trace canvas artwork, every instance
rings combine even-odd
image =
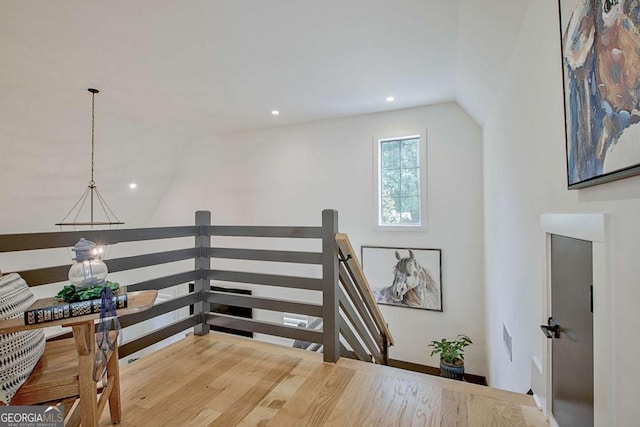
[[[363,246],[361,255],[364,273],[374,293],[377,303],[398,306],[438,311],[442,311],[441,255],[441,250],[433,249],[398,248]]]
[[[628,0],[559,0],[564,84],[568,188],[581,188],[634,175],[640,172],[640,68],[640,2]]]

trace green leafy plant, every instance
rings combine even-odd
[[[56,299],[65,301],[66,302],[75,302],[96,299],[100,298],[102,290],[106,287],[110,288],[114,294],[118,291],[119,287],[118,283],[106,281],[105,285],[97,285],[84,288],[78,289],[73,285],[66,285],[55,297]]]
[[[464,347],[465,347],[473,343],[468,336],[461,334],[453,340],[441,339],[440,341],[434,340],[427,346],[432,348],[431,357],[435,354],[439,354],[441,359],[445,362],[451,364],[455,364],[459,360],[464,362]],[[461,364],[460,362],[456,364]]]

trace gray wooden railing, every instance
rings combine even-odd
[[[388,364],[388,347],[394,344],[392,335],[376,302],[375,298],[357,257],[346,234],[338,233],[335,238],[340,259],[339,276],[341,285],[339,297],[340,306],[346,317],[341,319],[340,330],[349,344],[353,349],[359,359],[364,360],[370,359],[370,354],[376,362],[382,364]]]
[[[339,328],[340,334],[349,348],[341,343],[341,355],[369,362],[374,361],[380,364],[388,364],[388,347],[394,344],[392,335],[376,302],[375,298],[356,255],[346,234],[336,233],[335,240],[337,245],[340,264],[339,269],[340,286],[338,290],[340,311]],[[321,347],[299,339],[294,346],[314,351],[320,351]],[[321,318],[311,324],[311,328],[319,329],[322,325]]]
[[[164,289],[181,285],[184,290],[175,297],[159,302],[151,310],[121,317],[121,325],[126,328],[188,307],[191,311],[170,323],[162,322],[161,326],[134,339],[125,342],[120,349],[121,358],[192,328],[196,335],[208,334],[211,325],[265,334],[322,345],[325,361],[336,362],[340,356],[340,348],[346,344],[359,359],[386,363],[388,345],[393,344],[393,340],[362,277],[358,273],[359,266],[351,248],[338,233],[338,216],[336,211],[326,209],[322,214],[322,226],[313,227],[222,226],[211,224],[211,214],[205,210],[197,212],[194,226],[18,234],[0,235],[0,253],[23,252],[25,258],[38,253],[37,259],[47,258],[38,251],[45,249],[70,248],[82,237],[103,245],[125,246],[135,255],[105,260],[110,274],[121,273],[117,281],[129,290]],[[211,312],[212,303],[276,312],[292,313],[322,319],[323,329],[293,327],[257,318],[246,318]],[[66,284],[70,264],[17,271],[32,287],[55,283]],[[242,269],[219,268],[227,260],[245,263],[257,262],[262,265],[271,265],[278,273],[291,264],[314,266],[318,273],[305,277],[284,274],[258,273]],[[287,243],[299,240],[315,240],[321,248],[320,252],[262,249],[259,242],[263,240],[286,239]],[[317,303],[308,302],[313,299],[298,300],[261,296],[270,292],[265,287],[305,290],[317,295]],[[248,295],[211,291],[211,284],[239,283],[261,290],[260,295]],[[256,249],[243,247],[224,247],[217,242],[235,238],[257,245]],[[194,238],[195,243],[184,247],[185,238]],[[163,250],[147,252],[150,244]],[[193,260],[192,267],[184,267],[187,260]],[[129,280],[131,277],[144,277],[143,281]],[[139,242],[148,249],[136,247]],[[187,284],[194,284],[188,291]]]
[[[202,273],[192,268],[167,274],[158,271],[157,267],[171,263],[194,259],[199,251],[194,246],[177,249],[170,242],[176,239],[197,236],[197,226],[170,227],[111,230],[101,230],[0,235],[0,254],[7,253],[21,252],[21,258],[46,263],[48,255],[55,253],[40,250],[67,249],[71,247],[82,237],[103,245],[130,245],[139,242],[158,242],[158,246],[170,247],[170,250],[148,253],[139,253],[133,256],[105,260],[111,275],[141,268],[151,270],[144,276],[149,278],[138,282],[117,281],[126,286],[128,291],[151,289],[160,290],[195,281]],[[167,323],[137,338],[124,343],[119,350],[119,356],[123,358],[149,346],[195,326],[199,320],[198,315],[190,315],[173,322]],[[121,317],[120,322],[124,329],[140,323],[201,302],[201,294],[189,293],[156,304],[150,310]],[[67,284],[70,264],[17,271],[32,288],[56,283]],[[2,265],[3,272],[7,274],[7,265]],[[70,336],[69,333],[58,337]]]

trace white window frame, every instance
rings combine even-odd
[[[387,231],[427,231],[427,161],[428,157],[427,148],[427,134],[426,130],[415,130],[392,132],[386,133],[373,137],[373,208],[374,228],[378,230]],[[388,224],[382,224],[381,211],[382,196],[381,187],[381,164],[380,147],[382,142],[398,139],[407,139],[419,137],[420,197],[420,205],[421,209],[420,225]]]

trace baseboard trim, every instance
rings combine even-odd
[[[543,410],[543,404],[542,400],[540,396],[534,393],[533,396],[534,401],[539,409]]]
[[[393,359],[388,359],[388,365],[394,367],[398,368],[412,371],[436,376],[440,376],[440,369],[436,367],[418,364],[410,362]],[[486,378],[482,376],[471,374],[465,372],[464,377],[465,381],[471,383],[478,384],[486,386],[487,384]]]

